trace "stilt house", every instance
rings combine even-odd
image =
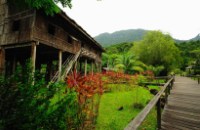
[[[7,0],[0,0],[0,73],[7,75],[11,74],[15,71],[17,64],[24,65],[27,59],[31,59],[32,63],[33,71],[36,69],[40,69],[42,65],[46,65],[46,69],[49,79],[53,77],[56,73],[58,79],[62,75],[63,67],[66,74],[75,64],[77,70],[87,74],[88,71],[92,72],[95,70],[100,70],[101,66],[101,56],[103,49],[100,44],[95,41],[87,32],[72,19],[66,15],[63,11],[53,16],[49,16],[45,14],[43,10],[25,9],[19,9],[7,3]],[[87,64],[89,64],[91,69],[87,71]]]

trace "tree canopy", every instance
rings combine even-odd
[[[200,41],[186,41],[188,42],[177,43],[176,45],[181,51],[181,56],[183,59],[183,64],[182,62],[181,69],[184,70],[185,70],[185,68],[191,65],[195,62],[198,63],[199,60],[200,62],[200,48],[199,44],[200,46]]]
[[[132,49],[131,52],[136,54],[141,61],[148,65],[159,66],[164,66],[164,68],[162,74],[165,75],[169,72],[173,70],[178,64],[180,60],[180,53],[179,49],[175,46],[174,40],[172,38],[169,34],[164,34],[160,31],[149,31],[144,37],[144,39],[136,43],[135,44]]]
[[[71,1],[73,0],[14,0],[16,1],[12,0],[9,0],[9,2],[17,5],[17,7],[24,8],[22,7],[27,7],[37,9],[43,9],[46,14],[48,15],[52,15],[59,12],[60,10],[58,6],[55,4],[60,3],[63,7],[67,7],[71,8],[72,6]]]

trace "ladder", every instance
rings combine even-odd
[[[63,67],[63,71],[62,71],[60,76],[59,72],[60,73],[58,70],[56,73],[52,78],[50,82],[53,83],[59,80],[64,80],[64,79],[67,75],[71,69],[74,64],[77,60],[81,53],[82,49],[81,49],[74,55],[70,55],[65,61],[62,65]]]

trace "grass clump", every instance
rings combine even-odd
[[[146,104],[146,102],[150,100],[153,96],[153,95],[149,93],[149,91],[145,88],[137,86],[130,86],[130,84],[112,84],[112,85],[108,87],[113,87],[109,93],[104,93],[101,98],[100,104],[98,117],[97,119],[96,130],[119,130],[124,129],[129,122],[139,113]],[[134,108],[132,105],[136,103],[143,107],[138,107],[141,109]],[[119,111],[118,108],[123,107],[123,109]]]

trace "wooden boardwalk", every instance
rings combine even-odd
[[[168,102],[164,109],[162,116],[161,127],[162,130],[200,130],[200,84],[197,83],[197,81],[195,81],[189,78],[183,77],[176,77],[175,80],[173,88],[171,91],[171,93],[168,98]]]

